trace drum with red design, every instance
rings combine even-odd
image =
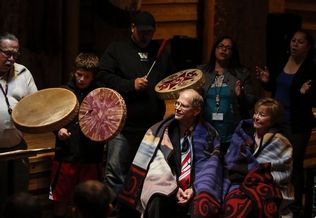
[[[198,90],[201,89],[205,81],[205,79],[202,71],[198,69],[189,69],[181,71],[180,71],[169,76],[160,81],[155,87],[155,90],[158,95],[161,99],[166,100],[177,99],[179,95],[179,94],[182,90],[190,88]]]
[[[79,104],[76,97],[74,93],[64,88],[48,88],[36,92],[30,95],[25,97],[17,103],[12,112],[12,119],[16,127],[20,130],[24,132],[31,133],[41,133],[54,131],[59,129],[63,127],[73,120],[77,116],[79,108]]]
[[[87,137],[94,141],[103,142],[108,140],[116,136],[121,130],[125,122],[126,116],[126,106],[124,100],[121,95],[117,92],[111,89],[107,88],[99,88],[90,92],[84,99],[80,106],[79,113],[79,123],[81,130],[84,134]]]

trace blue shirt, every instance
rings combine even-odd
[[[290,121],[290,110],[291,106],[290,97],[290,89],[294,76],[294,74],[288,74],[283,71],[278,75],[276,82],[276,90],[274,98],[279,101],[284,108],[284,121],[285,123],[289,123]]]
[[[230,142],[233,132],[235,128],[236,119],[234,115],[233,106],[233,94],[227,84],[223,83],[220,87],[216,87],[213,83],[207,91],[205,109],[205,119],[213,125],[217,130],[221,138],[221,142]],[[212,120],[212,114],[217,112],[223,114],[223,120]],[[216,95],[219,95],[220,99],[220,105],[218,109],[216,102]]]

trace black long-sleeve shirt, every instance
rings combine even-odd
[[[134,80],[138,77],[142,77],[147,74],[151,66],[156,59],[157,52],[159,48],[159,44],[153,41],[144,49],[139,47],[130,39],[126,40],[116,41],[109,45],[109,46],[103,55],[100,62],[100,71],[97,78],[103,86],[114,89],[120,93],[124,99],[127,107],[127,118],[123,130],[128,131],[146,130],[152,125],[162,119],[165,112],[165,105],[163,100],[159,99],[154,89],[156,84],[161,80],[172,73],[174,70],[169,50],[166,50],[157,60],[148,77],[149,85],[147,89],[142,91],[136,91],[134,87]]]

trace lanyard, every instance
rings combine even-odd
[[[0,86],[1,90],[5,98],[6,103],[8,108],[8,112],[11,116],[12,110],[7,96],[8,90],[8,81],[9,77],[7,74],[7,77],[5,89],[3,87],[0,83]]]
[[[215,99],[216,105],[217,110],[216,108],[216,110],[217,114],[219,112],[220,104],[221,98],[220,100],[220,95],[221,89],[223,85],[224,77],[224,75],[220,75],[222,76],[215,76],[214,80],[213,84],[214,82],[214,86],[216,93]]]

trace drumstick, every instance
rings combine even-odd
[[[146,78],[147,78],[153,68],[156,63],[156,62],[161,55],[164,51],[170,40],[171,39],[164,39],[162,43],[161,44],[159,49],[155,60],[151,66],[147,74],[146,73]]]

